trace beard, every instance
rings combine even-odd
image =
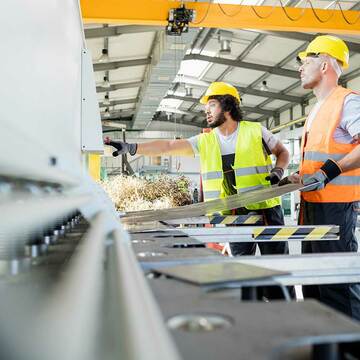
[[[210,128],[215,128],[223,124],[226,120],[224,113],[224,111],[221,111],[214,120],[211,124],[208,124]]]

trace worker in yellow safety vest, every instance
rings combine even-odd
[[[309,225],[320,225],[325,224],[340,225],[340,241],[308,242],[302,244],[302,253],[356,252],[358,247],[355,232],[357,217],[356,207],[360,198],[360,94],[338,85],[338,81],[344,69],[349,68],[349,49],[343,40],[335,36],[323,35],[315,38],[308,46],[304,52],[299,53],[298,59],[300,63],[299,69],[302,87],[306,89],[312,89],[317,101],[307,117],[303,131],[301,149],[301,160],[299,172],[291,175],[281,181],[280,185],[288,182],[299,183],[310,185],[301,192],[300,224]],[[303,286],[304,298],[315,298],[336,309],[360,321],[360,284],[333,284],[317,286]]]
[[[203,133],[188,139],[166,140],[158,140],[144,143],[132,144],[106,139],[105,144],[112,145],[117,149],[113,155],[128,153],[154,156],[161,154],[167,154],[189,156],[200,155],[200,162],[204,201],[226,197],[235,194],[271,186],[279,182],[289,162],[289,154],[283,144],[275,138],[273,134],[257,122],[243,121],[240,106],[240,97],[236,87],[223,82],[213,82],[207,90],[204,96],[200,99],[200,103],[205,105],[205,111],[207,123],[212,130],[208,133]],[[246,214],[253,212],[263,215],[267,225],[284,225],[284,219],[279,198],[275,198],[253,204],[236,210],[236,214]],[[271,242],[271,244],[259,243],[259,247],[262,254],[288,254],[288,244],[284,242]],[[256,243],[230,243],[231,255],[255,255]],[[276,157],[276,163],[273,168],[270,153]],[[277,295],[270,294],[269,297],[276,299]]]

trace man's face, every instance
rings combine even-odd
[[[215,99],[210,99],[205,106],[205,111],[207,123],[210,128],[215,128],[223,124],[226,120],[225,115],[224,117],[224,112],[222,109],[219,101]]]
[[[308,56],[302,60],[302,64],[299,68],[301,82],[303,89],[312,89],[317,86],[322,78],[322,73],[321,69],[323,65],[323,59],[319,57],[312,57]]]

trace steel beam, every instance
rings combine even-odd
[[[269,91],[264,91],[256,89],[239,86],[235,86],[239,92],[243,95],[247,94],[256,96],[269,98],[292,102],[293,103],[297,103],[301,104],[303,101],[302,97],[290,95]],[[188,83],[195,86],[193,87],[206,87],[210,85],[210,81],[206,86],[205,81],[204,84],[198,84],[190,82]],[[185,79],[185,80],[181,82],[182,84],[187,83],[186,78]]]
[[[316,16],[311,8],[270,6],[255,6],[220,4],[207,2],[186,2],[186,8],[196,10],[196,19],[190,26],[199,27],[241,29],[247,28],[271,30],[317,32],[351,34],[360,34],[360,29],[358,22],[353,25],[348,24],[358,19],[358,12],[349,10],[336,10],[316,9]],[[152,1],[150,7],[148,0],[136,0],[136,7],[133,0],[121,0],[121,6],[113,0],[81,0],[82,14],[85,23],[131,24],[167,26],[169,10],[181,6],[181,1],[171,2],[167,0]],[[293,22],[289,17],[299,19]],[[328,20],[319,22],[318,18]]]
[[[100,104],[99,102],[99,107],[106,107],[120,105],[132,103],[136,103],[138,102],[138,98],[129,98],[131,99],[126,99],[116,100],[110,101],[110,105],[105,105],[101,102]]]
[[[189,60],[197,60],[206,61],[211,63],[218,64],[235,67],[255,70],[277,75],[294,78],[299,78],[298,71],[290,70],[277,67],[269,66],[260,64],[228,59],[208,56],[197,54],[188,54],[183,59],[184,61]]]
[[[274,111],[263,109],[256,107],[241,106],[241,109],[247,112],[257,113],[260,114],[270,116],[275,116],[276,112]],[[194,98],[185,97],[173,95],[169,95],[164,98],[166,99],[175,99],[184,101],[188,102],[199,103],[200,99]],[[194,116],[198,116],[202,113],[196,112],[189,112],[189,114],[193,114]]]
[[[142,59],[125,60],[117,61],[113,61],[105,63],[96,63],[93,65],[94,71],[100,71],[113,70],[124,67],[129,67],[147,65],[151,63],[151,58],[144,58]]]
[[[297,32],[275,31],[259,31],[263,34],[270,35],[276,37],[284,38],[294,40],[298,40],[307,42],[311,42],[317,35],[318,34],[313,34]],[[360,43],[350,42],[351,41],[346,41],[346,43],[350,51],[352,51],[356,53],[360,53]]]
[[[157,26],[152,26],[130,25],[124,26],[112,26],[104,28],[89,28],[84,30],[86,40],[87,39],[91,39],[96,38],[117,36],[125,34],[141,33],[148,32],[152,32],[160,30],[163,30],[163,27]]]
[[[110,92],[115,91],[120,89],[124,89],[140,87],[141,86],[143,82],[141,81],[137,81],[135,82],[121,83],[111,84],[111,87],[109,88],[105,88],[101,86],[97,86],[96,88],[96,92],[98,93],[103,92]]]

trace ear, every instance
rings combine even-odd
[[[225,101],[223,104],[223,111],[226,112],[230,112],[231,110],[231,105],[230,101]]]
[[[328,68],[328,63],[325,61],[324,61],[321,66],[321,69],[324,73]]]

